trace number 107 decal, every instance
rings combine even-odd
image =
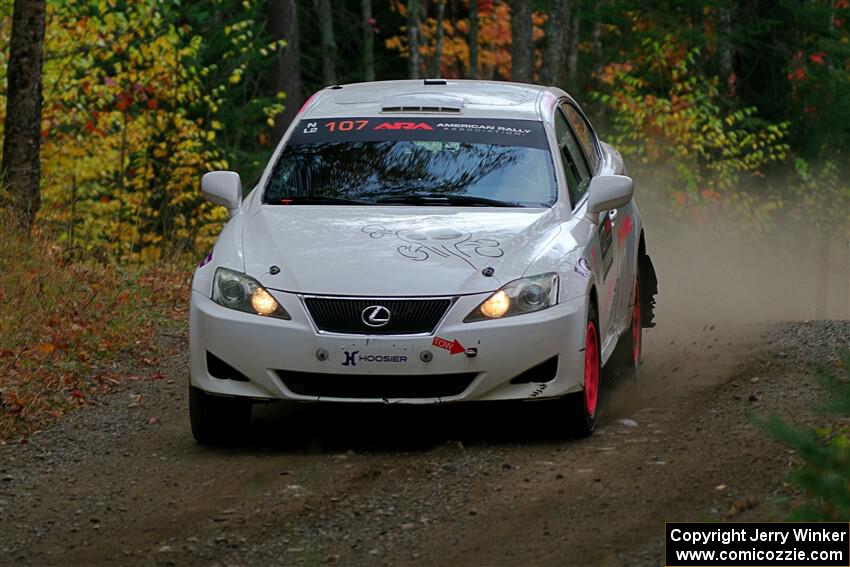
[[[325,127],[331,132],[338,131],[350,131],[354,130],[359,131],[364,129],[367,125],[369,121],[367,120],[342,120],[340,121],[329,121],[325,123]]]

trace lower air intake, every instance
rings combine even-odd
[[[511,380],[510,384],[544,383],[552,380],[556,377],[558,364],[558,356],[555,356],[525,371]]]
[[[476,377],[477,373],[463,373],[432,375],[365,375],[331,374],[287,371],[278,370],[277,374],[288,389],[297,395],[357,399],[422,398],[448,397],[458,395],[465,391]]]

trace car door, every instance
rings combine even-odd
[[[611,324],[615,314],[614,305],[618,275],[617,248],[615,244],[614,220],[609,212],[601,212],[590,243],[590,261],[597,278],[597,293],[599,301],[599,327],[603,350],[612,332],[616,333]],[[563,107],[566,103],[562,103],[556,112],[555,119],[555,132],[560,150],[562,163],[573,210],[581,206],[585,199],[590,181],[598,165],[598,158],[592,162],[585,153]]]
[[[613,250],[611,255],[614,266],[610,269],[614,275],[613,287],[606,291],[612,294],[610,302],[612,306],[611,313],[612,324],[609,328],[612,335],[621,331],[617,327],[629,322],[628,316],[631,312],[629,304],[631,299],[634,277],[636,245],[636,231],[634,225],[634,206],[631,202],[621,208],[608,211],[605,219],[601,219],[600,223],[610,222],[610,233]],[[573,130],[593,172],[598,171],[601,159],[600,145],[592,128],[583,114],[570,101],[562,101],[560,107]]]

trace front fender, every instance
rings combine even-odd
[[[246,213],[240,211],[225,224],[210,254],[200,263],[193,276],[192,289],[209,297],[211,295],[213,276],[217,267],[223,266],[243,273],[245,269],[241,220]]]

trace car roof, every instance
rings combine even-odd
[[[518,83],[491,81],[442,79],[382,81],[330,86],[316,93],[305,105],[301,118],[363,117],[397,115],[432,116],[454,116],[472,118],[498,118],[536,120],[545,120],[541,109],[552,109],[557,98],[569,96],[558,88]],[[551,99],[551,105],[542,103]]]

